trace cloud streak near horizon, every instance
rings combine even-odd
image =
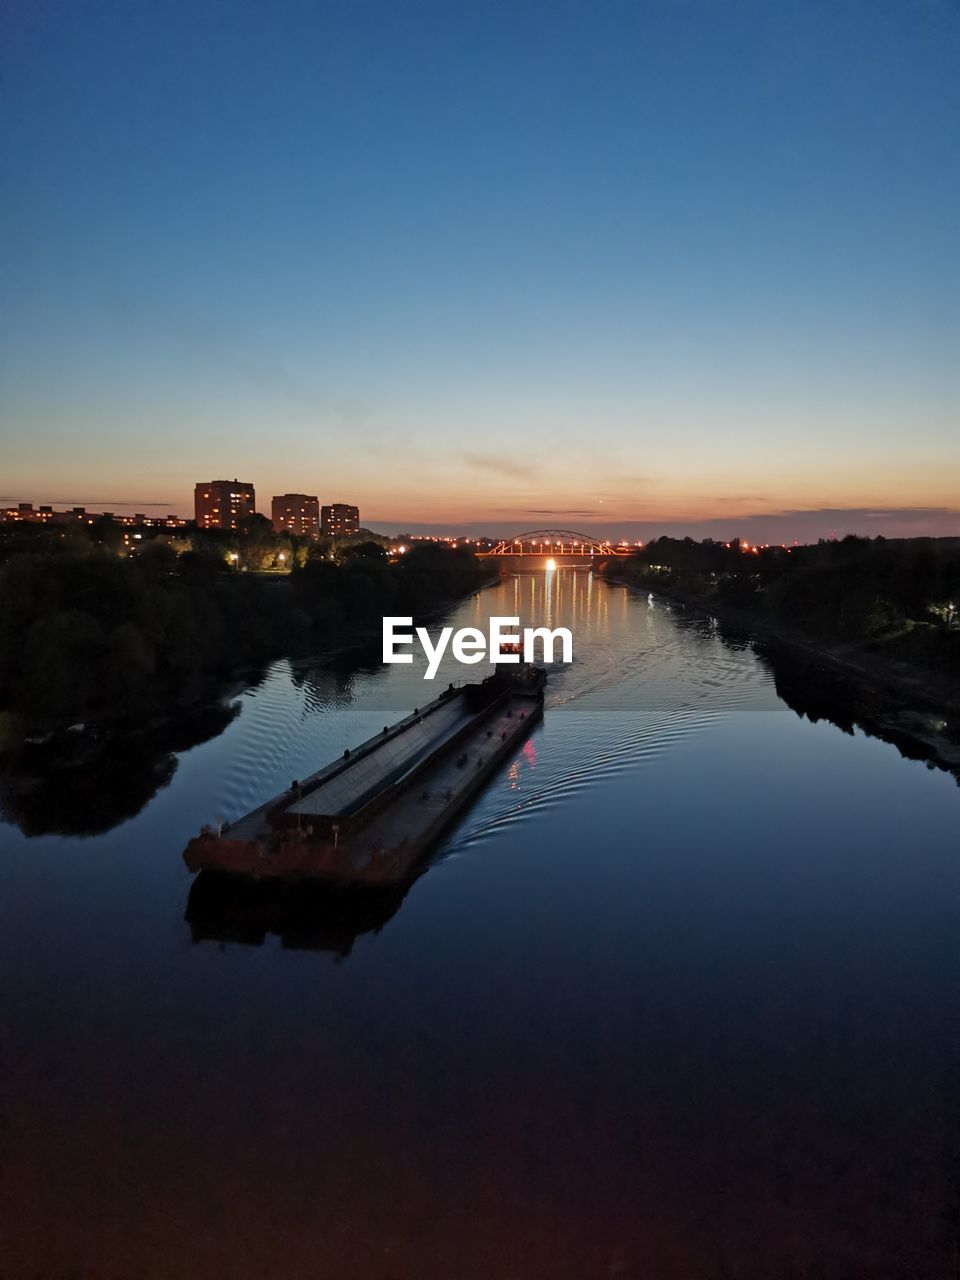
[[[753,542],[801,542],[848,535],[899,537],[960,537],[960,508],[922,507],[884,510],[853,508],[830,508],[762,513],[738,517],[721,517],[704,520],[616,521],[591,520],[582,531],[626,539],[647,541],[658,536],[709,538],[725,541],[742,536]],[[472,536],[511,536],[528,531],[530,526],[514,521],[477,521],[458,526],[427,523],[402,525],[372,521],[370,526],[382,532],[424,534],[463,533]]]

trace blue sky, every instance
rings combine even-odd
[[[255,484],[262,509],[272,493],[298,489],[360,504],[365,522],[385,527],[589,525],[735,528],[750,517],[822,511],[829,530],[902,508],[934,531],[960,533],[960,431],[957,427],[960,337],[960,10],[952,3],[652,3],[162,3],[7,3],[3,33],[3,161],[2,496],[188,510],[194,480],[236,475]]]

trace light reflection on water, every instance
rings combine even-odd
[[[5,995],[1,1203],[8,1226],[2,1275],[123,1277],[334,1276],[341,1280],[730,1276],[945,1277],[958,1194],[950,1170],[958,1139],[951,1101],[959,904],[955,841],[960,795],[953,778],[902,758],[890,744],[800,719],[778,700],[770,672],[745,641],[723,640],[716,625],[574,571],[513,576],[456,608],[445,624],[484,626],[491,614],[573,629],[575,664],[552,672],[545,721],[444,843],[440,861],[402,897],[377,907],[352,945],[335,928],[273,930],[284,904],[271,904],[261,946],[189,942],[182,846],[203,821],[242,812],[465,674],[448,656],[432,689],[415,666],[340,672],[306,663],[276,663],[223,734],[183,755],[172,780],[137,817],[97,839],[26,838],[0,827],[5,872],[0,927]]]
[[[641,607],[626,589],[608,587],[586,571],[547,572],[512,576],[470,600],[443,622],[453,627],[474,626],[486,633],[490,616],[518,616],[522,626],[568,626],[574,635],[574,665],[552,667],[547,700],[548,711],[562,706],[584,712],[577,734],[552,751],[540,785],[563,787],[565,775],[582,763],[596,776],[666,750],[687,733],[699,731],[714,718],[735,708],[772,709],[778,705],[769,675],[761,671],[749,650],[734,651],[699,622],[685,622],[696,642],[677,647],[678,624],[661,608]],[[362,740],[414,706],[435,696],[451,680],[481,678],[494,669],[482,663],[467,669],[446,653],[433,683],[423,679],[426,662],[416,646],[414,664],[343,675],[301,663],[277,663],[263,683],[245,696],[242,717],[219,745],[221,751],[230,746],[216,790],[217,815],[232,819],[325,760]],[[593,732],[587,727],[599,711],[606,714]]]

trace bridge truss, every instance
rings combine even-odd
[[[634,548],[598,539],[580,532],[566,529],[541,529],[526,532],[500,542],[488,552],[479,553],[483,556],[518,556],[529,555],[557,557],[561,556],[590,557],[594,556],[629,555]]]

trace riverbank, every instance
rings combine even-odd
[[[98,745],[108,740],[121,739],[137,751],[138,745],[207,713],[229,708],[246,690],[258,684],[265,674],[267,664],[239,667],[212,681],[209,687],[199,690],[166,710],[132,716],[126,713],[93,721],[65,725],[35,734],[23,734],[9,712],[0,711],[0,766],[27,748],[45,748],[60,765],[72,758],[85,762]],[[382,627],[369,626],[352,632],[337,643],[320,649],[302,648],[278,654],[269,661],[287,657],[295,667],[380,664]],[[415,625],[431,625],[466,597],[492,585],[498,575],[492,575],[460,596],[443,602],[427,613],[415,617]]]
[[[15,557],[0,572],[0,754],[10,755],[25,744],[62,736],[71,743],[85,737],[136,732],[229,696],[230,690],[257,682],[272,661],[285,657],[333,661],[356,650],[379,661],[382,615],[398,613],[427,620],[492,582],[491,574],[467,554],[430,545],[412,550],[400,565],[360,555],[339,563],[312,561],[283,581],[226,571],[220,562],[188,553],[167,563],[150,558],[120,559],[97,553]]]
[[[640,592],[647,592],[683,608],[717,618],[726,633],[759,642],[758,646],[771,661],[778,693],[797,713],[815,720],[827,715],[822,709],[824,688],[834,702],[842,695],[845,714],[867,732],[897,746],[903,755],[925,760],[953,774],[960,784],[960,674],[932,671],[900,659],[892,660],[872,650],[870,643],[839,642],[829,637],[813,637],[787,624],[676,586],[664,586],[651,575],[641,579],[621,573],[604,573],[604,581]],[[790,677],[783,678],[784,661],[776,662],[779,657],[790,665]]]
[[[6,731],[6,742],[0,742],[0,817],[32,836],[50,834],[95,836],[138,813],[173,778],[182,754],[220,735],[239,713],[241,696],[257,689],[275,658],[259,665],[245,665],[194,686],[191,699],[184,697],[163,707],[141,703],[132,713],[67,725],[30,735],[19,732],[8,713],[0,713],[0,731]],[[300,675],[314,667],[331,671],[346,685],[358,671],[381,668],[381,626],[342,629],[339,643],[280,653]],[[431,625],[492,581],[489,575],[456,600],[446,600],[417,615],[419,622]]]

